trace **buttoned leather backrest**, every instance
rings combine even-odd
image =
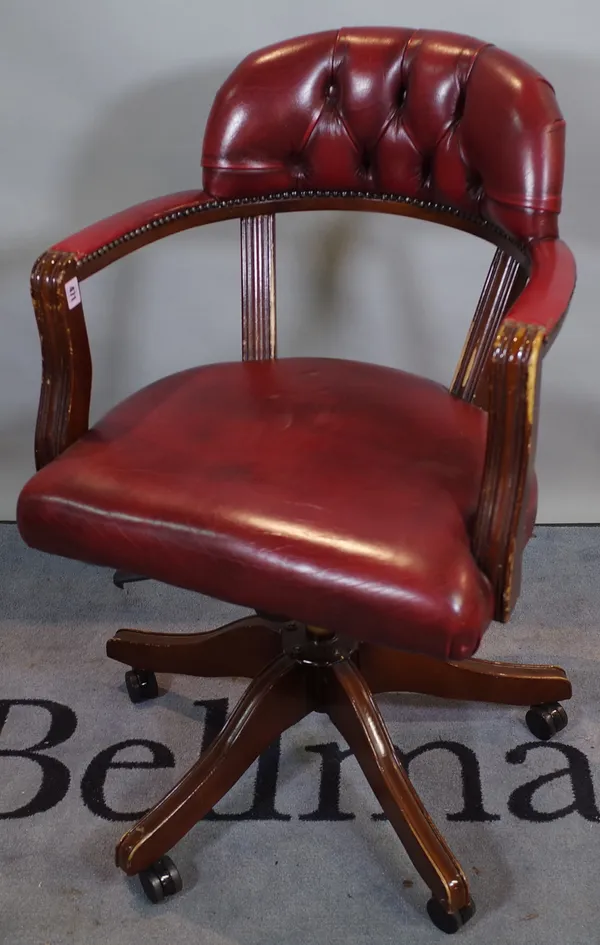
[[[517,58],[477,39],[450,33],[408,29],[354,28],[302,36],[261,50],[244,59],[219,90],[206,127],[202,159],[205,191],[221,199],[263,196],[283,191],[352,191],[396,195],[448,205],[493,222],[521,240],[556,235],[563,176],[565,126],[552,87],[538,72]]]

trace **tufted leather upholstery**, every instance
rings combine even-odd
[[[563,176],[565,124],[550,84],[530,66],[511,55],[474,38],[425,30],[358,28],[307,35],[254,52],[239,65],[218,92],[206,128],[202,160],[205,191],[218,198],[261,195],[291,189],[314,190],[339,189],[395,194],[444,203],[490,220],[522,240],[556,235]]]

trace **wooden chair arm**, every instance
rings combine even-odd
[[[36,468],[41,468],[61,453],[88,429],[92,374],[91,356],[79,286],[81,281],[123,256],[177,231],[241,215],[240,206],[227,206],[200,191],[186,191],[157,198],[134,206],[90,226],[57,243],[39,257],[34,265],[31,276],[31,293],[42,349],[42,383],[35,438]]]
[[[31,275],[31,295],[39,333],[42,352],[42,380],[35,435],[35,463],[38,470],[56,457],[88,429],[92,373],[91,355],[77,276],[77,256],[73,253],[49,251],[36,260]]]
[[[488,434],[482,484],[474,529],[473,550],[480,567],[492,584],[495,600],[495,619],[505,622],[509,618],[520,591],[522,554],[527,540],[527,504],[534,473],[534,463],[537,433],[542,354],[546,331],[539,325],[518,322],[511,319],[503,322],[496,336],[487,373],[488,389]]]
[[[56,243],[49,249],[47,254],[70,254],[75,257],[79,280],[81,281],[121,257],[141,247],[171,234],[222,217],[223,204],[202,191],[190,190],[163,195],[132,206],[94,223]]]

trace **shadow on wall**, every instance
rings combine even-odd
[[[232,62],[213,69],[164,80],[123,95],[109,109],[94,116],[93,133],[64,166],[64,178],[54,181],[58,193],[54,204],[63,211],[54,218],[51,229],[0,250],[0,311],[8,329],[4,337],[13,339],[19,354],[0,349],[0,369],[3,383],[11,393],[11,400],[3,396],[0,406],[0,442],[8,462],[1,465],[0,500],[4,516],[8,516],[6,495],[18,477],[17,468],[22,468],[21,480],[33,470],[33,437],[38,400],[41,368],[39,344],[29,293],[29,275],[35,258],[53,243],[83,227],[139,201],[177,190],[201,187],[200,152],[204,126],[216,91],[233,66]],[[120,395],[119,377],[126,371],[128,356],[126,348],[128,311],[137,280],[138,254],[113,267],[107,279],[103,274],[89,281],[90,294],[95,295],[94,283],[101,280],[102,339],[108,339],[109,350],[94,351],[94,391],[100,390],[102,404],[107,406]]]
[[[600,95],[600,65],[598,60],[576,59],[527,49],[518,53],[545,76],[553,86],[560,106],[567,123],[567,142],[566,171],[563,195],[563,211],[561,215],[561,232],[565,239],[594,244],[598,242],[597,209],[597,180],[598,152],[600,141],[600,112],[596,104]]]

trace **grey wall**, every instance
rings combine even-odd
[[[276,0],[223,0],[219,4],[190,0],[104,0],[95,4],[72,0],[3,0],[0,5],[0,104],[2,153],[0,190],[0,519],[13,517],[19,488],[33,469],[32,443],[40,373],[39,345],[28,295],[28,274],[35,256],[63,235],[139,200],[200,184],[199,156],[203,129],[213,95],[235,63],[251,49],[300,33],[346,25],[384,24],[435,27],[470,33],[502,45],[536,65],[554,84],[567,119],[569,147],[562,232],[578,259],[579,283],[569,320],[546,362],[538,463],[541,489],[539,521],[600,521],[600,405],[597,235],[598,196],[595,171],[600,153],[600,66],[596,55],[600,18],[595,0],[505,0],[501,5],[472,0],[425,0],[416,7],[383,0],[311,0],[288,6]],[[306,214],[278,219],[278,279],[282,353],[331,353],[405,367],[448,383],[459,352],[456,327],[465,332],[492,252],[470,237],[418,223],[367,216]],[[239,357],[239,285],[237,224],[231,223],[175,237],[137,253],[83,284],[95,368],[93,408],[94,418],[131,391],[161,375],[200,362]]]

